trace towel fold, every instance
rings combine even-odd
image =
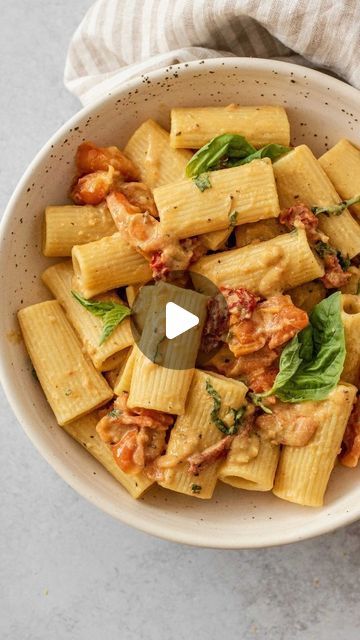
[[[355,0],[98,0],[89,10],[72,38],[67,56],[64,79],[66,87],[86,104],[134,77],[169,65],[192,60],[228,56],[269,58],[288,61],[315,67],[337,75],[360,89],[360,3]]]

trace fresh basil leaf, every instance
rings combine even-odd
[[[272,389],[261,397],[275,395],[284,402],[319,401],[325,399],[338,383],[342,372],[346,353],[344,331],[341,316],[341,292],[336,292],[315,306],[310,316],[310,325],[293,338],[283,351],[280,360],[280,370]]]
[[[76,291],[71,291],[74,298],[83,306],[94,315],[99,317],[103,317],[107,311],[109,311],[114,307],[114,302],[110,301],[94,301],[88,300],[83,297]]]
[[[269,144],[258,150],[246,140],[243,136],[236,134],[223,134],[214,138],[195,153],[187,165],[185,174],[189,177],[194,177],[198,176],[204,172],[224,168],[230,168],[248,163],[255,159],[263,158],[267,157],[274,160],[291,150],[289,147],[277,144]]]
[[[318,241],[315,245],[315,249],[318,254],[321,258],[324,258],[326,254],[331,254],[336,255],[336,250],[327,243],[322,241]]]
[[[99,344],[102,345],[111,334],[116,328],[131,312],[129,308],[124,305],[117,304],[114,308],[106,312],[103,318],[103,330],[101,335]]]
[[[211,420],[221,432],[227,435],[234,435],[238,433],[240,425],[243,421],[244,416],[247,406],[243,405],[237,409],[233,408],[228,409],[233,421],[232,427],[220,418],[221,398],[219,394],[212,385],[209,378],[206,381],[206,390],[213,400],[213,408],[210,415]]]
[[[311,211],[316,215],[323,213],[329,216],[335,215],[336,216],[340,215],[348,207],[360,203],[360,194],[349,199],[344,200],[339,203],[335,205],[319,206],[312,206]]]
[[[308,362],[312,360],[313,350],[312,328],[310,325],[298,334],[286,345],[281,354],[279,365],[279,372],[275,380],[273,387],[267,393],[249,394],[254,404],[265,410],[262,403],[262,399],[272,395],[278,395],[278,390],[285,388],[287,384],[295,375],[303,361]],[[266,413],[272,413],[269,409]]]
[[[240,135],[236,134],[232,134],[232,138],[229,145],[228,150],[228,157],[233,158],[238,158],[240,159],[246,157],[257,149],[244,137]]]
[[[346,271],[350,268],[351,264],[351,260],[350,260],[349,256],[345,256],[339,251],[337,251],[337,257],[342,270],[345,272]]]
[[[275,160],[286,153],[288,153],[292,148],[278,144],[269,144],[261,148],[244,158],[235,162],[231,166],[243,165],[252,161],[255,159],[270,158],[271,160]]]
[[[230,228],[231,227],[235,227],[237,223],[238,211],[234,210],[229,215]]]
[[[276,378],[272,389],[272,393],[268,392],[267,395],[272,395],[278,389],[285,386],[288,382],[295,374],[299,367],[302,361],[300,357],[300,351],[301,345],[298,334],[286,345],[281,354],[279,366],[279,372]]]
[[[190,178],[198,176],[207,171],[219,168],[220,161],[226,157],[237,158],[243,158],[254,152],[255,148],[242,136],[235,134],[223,134],[212,139],[212,140],[197,151],[188,163],[186,167],[186,176]]]
[[[73,297],[85,308],[94,315],[103,319],[103,330],[100,338],[99,345],[102,345],[115,329],[125,318],[131,314],[130,308],[122,304],[112,301],[91,301],[84,298],[78,293],[72,290]]]
[[[195,177],[193,180],[195,184],[201,192],[205,191],[206,189],[211,188],[211,184],[208,173],[201,173],[200,175]]]
[[[117,409],[113,409],[106,414],[110,417],[116,418],[120,417],[121,413],[121,411]]]
[[[299,355],[302,361],[307,362],[311,362],[313,358],[314,352],[313,338],[312,336],[313,332],[311,324],[310,324],[302,330],[298,335],[299,343],[300,344]]]
[[[192,483],[191,488],[192,493],[198,494],[201,493],[202,486],[201,485],[193,484]]]
[[[315,249],[319,256],[323,258],[328,254],[336,256],[343,271],[347,271],[351,265],[351,262],[348,256],[344,256],[339,250],[337,250],[327,243],[322,241],[318,241],[315,245]]]
[[[263,398],[262,394],[252,393],[254,392],[248,392],[248,395],[252,403],[262,409],[264,413],[268,414],[272,414],[273,413],[269,407],[262,402],[262,398]]]

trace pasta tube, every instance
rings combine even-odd
[[[140,407],[158,410],[178,415],[184,412],[186,398],[193,374],[196,358],[200,343],[203,325],[206,317],[207,298],[189,289],[184,289],[160,282],[154,289],[154,295],[139,345],[139,349],[135,358],[128,403],[128,407]],[[165,313],[166,305],[170,301],[188,310],[199,318],[199,324],[180,335],[174,340],[166,339],[165,322]]]
[[[235,230],[236,240],[236,247],[243,247],[253,243],[262,242],[266,240],[269,240],[284,233],[288,232],[284,225],[280,224],[277,218],[269,218],[271,219],[262,220],[253,223],[237,226]]]
[[[116,232],[116,227],[111,215],[107,207],[103,205],[97,206],[86,205],[82,206],[66,205],[62,206],[50,206],[46,207],[45,212],[43,230],[43,252],[46,257],[70,257],[73,246],[87,243],[101,239],[102,237],[109,236]]]
[[[67,261],[49,267],[42,275],[42,280],[62,306],[68,318],[78,335],[84,347],[97,369],[101,371],[106,371],[114,368],[120,364],[121,359],[120,352],[134,343],[129,319],[127,317],[100,346],[100,339],[103,329],[103,323],[102,319],[90,313],[75,300],[71,293],[73,277],[74,274],[71,261]],[[110,299],[120,302],[119,296],[114,292],[110,292],[101,296],[102,300]]]
[[[280,452],[280,447],[265,440],[260,440],[260,443],[252,443],[257,450],[257,455],[249,460],[244,459],[244,454],[240,447],[233,446],[230,451],[226,460],[222,465],[219,472],[219,479],[223,482],[240,489],[262,491],[270,491],[273,487],[276,470]]]
[[[73,267],[75,275],[73,288],[87,298],[92,297],[100,293],[126,285],[135,284],[141,281],[145,282],[151,278],[151,271],[148,264],[143,257],[122,238],[120,233],[116,233],[111,236],[83,245],[77,245],[73,247],[72,253]]]
[[[342,139],[322,156],[318,159],[320,164],[342,199],[349,199],[360,194],[360,150],[346,139]],[[360,204],[350,206],[350,211],[360,218]]]
[[[319,425],[315,433],[307,445],[302,447],[285,446],[281,454],[273,491],[277,497],[306,506],[318,507],[323,505],[324,496],[332,469],[333,469],[343,436],[351,411],[357,388],[351,385],[339,384],[331,393],[327,399],[318,403],[309,403],[312,407],[312,414],[318,419]],[[315,410],[312,405],[316,405]]]
[[[232,227],[219,231],[215,231],[201,235],[201,239],[205,247],[210,250],[214,251],[224,247],[225,244],[231,234],[233,227]]]
[[[278,192],[281,207],[288,207],[294,204],[301,202],[311,207],[316,205],[323,206],[339,203],[341,199],[322,167],[309,148],[302,144],[275,162],[273,166]],[[346,209],[340,216],[328,216],[320,213],[319,220],[319,227],[329,238],[331,244],[341,251],[343,255],[352,258],[360,252],[360,226]]]
[[[342,377],[343,381],[359,386],[360,380],[360,299],[358,295],[342,294],[342,311],[341,315],[345,333],[346,355]]]
[[[122,357],[119,359],[119,363],[117,367],[108,371],[103,372],[103,374],[110,387],[114,390],[115,385],[119,375],[121,369],[129,356],[129,351],[131,350],[131,346],[127,349],[125,349],[120,353]]]
[[[347,271],[350,275],[350,279],[348,281],[344,286],[340,288],[341,292],[344,293],[358,295],[358,292],[360,292],[360,269],[354,266],[350,266]]]
[[[71,424],[63,425],[64,430],[75,440],[85,448],[130,494],[134,498],[138,498],[154,483],[143,473],[139,473],[135,475],[131,475],[123,472],[115,462],[110,448],[101,440],[96,431],[96,426],[99,420],[96,411],[72,422]]]
[[[242,382],[211,373],[196,370],[193,377],[187,401],[185,414],[178,418],[171,432],[170,438],[165,456],[158,461],[158,466],[163,472],[163,479],[158,483],[171,490],[205,499],[212,496],[217,480],[218,471],[221,461],[216,461],[206,467],[195,476],[189,472],[189,463],[186,459],[193,454],[201,452],[220,441],[224,436],[212,420],[213,399],[206,390],[206,383],[208,379],[221,398],[221,405],[220,416],[222,420],[228,415],[231,408],[238,409],[244,405],[247,388]]]
[[[129,306],[132,307],[137,296],[142,286],[141,282],[138,284],[130,285],[126,287],[125,294],[126,292],[126,298]]]
[[[159,213],[163,232],[178,238],[183,238],[225,229],[229,229],[229,225],[238,225],[256,221],[260,219],[277,217],[279,213],[279,204],[271,161],[266,159],[256,160],[242,166],[210,172],[209,179],[211,187],[201,191],[194,181],[188,179],[178,183],[160,187],[154,190],[154,197]]]
[[[175,108],[171,109],[171,122],[170,143],[173,148],[187,148],[198,149],[208,142],[214,137],[226,133],[243,135],[252,144],[256,147],[261,147],[270,143],[276,143],[288,146],[290,141],[290,125],[284,108],[279,106],[243,106],[232,104],[225,107],[207,107]]]
[[[191,151],[173,149],[170,145],[170,138],[169,133],[153,120],[149,119],[142,124],[134,133],[131,137],[126,146],[124,152],[133,162],[140,172],[140,179],[152,189],[167,184],[179,181],[185,177],[185,168],[192,155]]]
[[[26,347],[43,390],[59,424],[64,425],[108,402],[113,397],[113,392],[101,375],[83,353],[81,346],[59,303],[55,300],[40,303],[21,309],[18,313],[18,318]]]
[[[133,372],[135,360],[137,356],[138,349],[135,344],[131,349],[126,359],[123,364],[120,368],[117,378],[114,385],[114,393],[117,395],[121,395],[122,392],[130,392],[131,380]]]
[[[252,291],[266,297],[320,277],[324,274],[324,269],[310,248],[304,229],[299,229],[293,232],[282,235],[267,241],[237,249],[203,257],[191,267],[191,276],[196,288],[196,274],[202,275],[218,286],[227,285],[231,287],[243,286]]]

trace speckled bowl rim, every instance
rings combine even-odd
[[[239,542],[235,537],[233,543],[225,543],[215,539],[210,535],[199,534],[195,528],[185,533],[180,533],[170,527],[166,529],[165,525],[148,520],[137,514],[124,512],[119,519],[108,502],[103,500],[91,491],[86,480],[81,477],[73,477],[65,461],[57,458],[51,446],[44,443],[36,424],[29,420],[24,409],[18,402],[15,391],[8,379],[11,369],[6,360],[3,344],[0,340],[0,381],[13,412],[27,435],[39,452],[56,472],[77,492],[104,512],[128,525],[147,533],[166,540],[201,547],[227,549],[263,548],[296,542],[328,533],[353,522],[360,518],[360,500],[357,508],[335,515],[329,521],[324,511],[323,521],[307,522],[301,531],[288,531],[282,526],[276,536],[271,532],[267,539],[264,533],[259,540],[249,534],[248,540]],[[263,72],[275,70],[281,73],[290,74],[295,78],[306,72],[308,81],[325,90],[329,88],[345,97],[359,99],[360,92],[356,89],[338,79],[307,67],[270,59],[225,57],[199,60],[173,65],[148,73],[145,77],[152,81],[165,81],[166,73],[172,70],[191,75],[200,64],[208,69],[233,68]],[[51,146],[55,144],[68,132],[69,128],[73,128],[86,116],[90,115],[99,108],[127,92],[137,88],[143,81],[143,75],[129,81],[83,108],[58,129],[55,133],[36,155],[19,181],[9,201],[0,224],[0,252],[19,197],[25,189],[34,170],[51,152]]]

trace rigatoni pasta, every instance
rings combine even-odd
[[[231,104],[225,107],[200,107],[186,108],[180,107],[171,109],[171,130],[170,137],[171,145],[175,148],[188,148],[197,149],[203,146],[213,137],[225,133],[242,135],[252,144],[256,147],[260,147],[270,143],[289,145],[290,137],[290,127],[285,108],[277,106],[244,106]]]
[[[134,361],[128,404],[132,407],[140,406],[151,409],[178,415],[184,413],[186,398],[194,371],[196,356],[200,343],[202,329],[205,319],[207,301],[206,297],[191,290],[178,288],[168,284],[161,284],[154,293],[153,299],[148,312],[148,319],[144,329]],[[166,305],[170,302],[174,303],[180,307],[184,308],[199,318],[199,324],[188,331],[179,336],[175,342],[166,337]],[[146,387],[142,382],[146,378]]]
[[[105,380],[84,355],[77,337],[60,305],[57,301],[47,301],[19,310],[18,318],[26,346],[38,378],[41,384],[48,401],[54,412],[59,425],[64,425],[108,402],[114,395]]]
[[[233,445],[226,460],[221,466],[219,472],[219,479],[223,482],[237,488],[254,491],[269,491],[273,488],[274,480],[280,453],[280,446],[258,438],[252,445],[257,449],[257,455],[250,459],[247,459],[242,448]]]
[[[149,280],[151,276],[151,272],[145,259],[126,242],[122,239],[121,234],[116,233],[111,236],[83,245],[77,245],[73,247],[72,254],[73,267],[75,275],[74,282],[74,288],[87,298],[123,286]]]
[[[209,448],[222,440],[222,435],[212,417],[213,401],[207,390],[209,384],[222,398],[220,417],[224,419],[230,417],[229,411],[233,408],[239,409],[245,406],[246,387],[241,382],[205,372],[196,370],[193,377],[188,397],[185,414],[178,418],[172,430],[166,453],[160,462],[160,468],[163,474],[163,478],[159,483],[164,487],[203,499],[211,498],[217,481],[217,473],[221,459],[217,460],[214,464],[201,470],[201,466],[195,477],[188,471],[194,454],[201,454]],[[252,450],[248,455],[253,455]]]
[[[185,168],[192,155],[190,151],[181,149],[175,149],[170,146],[170,138],[169,133],[153,120],[149,119],[142,124],[133,134],[129,140],[125,148],[125,153],[134,163],[138,168],[140,172],[140,179],[152,189],[167,184],[182,180],[185,176]]]
[[[325,492],[331,472],[334,466],[344,433],[352,408],[353,401],[356,393],[356,388],[351,385],[340,384],[330,395],[327,399],[312,407],[316,414],[319,424],[315,434],[308,444],[302,447],[294,447],[286,446],[282,451],[273,491],[277,497],[306,506],[322,507]]]
[[[75,245],[79,245],[89,243],[111,235],[116,232],[116,227],[107,207],[103,205],[97,206],[88,205],[83,206],[67,205],[51,206],[46,207],[45,212],[43,230],[43,252],[46,257],[70,257],[72,249]]]
[[[235,228],[236,246],[240,248],[252,244],[269,240],[287,232],[287,230],[278,220],[278,218],[269,218],[271,219],[262,220],[255,222],[238,226]]]
[[[348,140],[342,139],[335,145],[319,158],[319,162],[325,172],[331,181],[339,195],[344,199],[350,199],[355,195],[360,194],[360,149],[354,145]],[[355,214],[357,218],[360,218],[360,205],[356,204],[349,207],[350,211]]]
[[[138,354],[138,350],[136,345],[134,345],[128,354],[126,359],[121,366],[116,380],[114,386],[114,391],[116,395],[120,396],[124,392],[130,393],[131,381],[132,377],[136,358]]]
[[[42,274],[43,281],[64,309],[70,322],[75,329],[86,351],[97,369],[101,371],[107,371],[116,367],[121,363],[122,357],[119,353],[134,343],[129,317],[125,319],[114,331],[107,341],[100,344],[103,324],[100,318],[89,313],[84,307],[80,306],[72,294],[74,275],[71,261],[55,264]],[[121,301],[116,292],[111,292],[102,296],[102,300],[111,300]]]
[[[138,498],[154,483],[145,474],[141,473],[134,475],[130,475],[122,471],[116,463],[110,449],[106,445],[100,438],[96,430],[96,426],[99,421],[98,414],[94,412],[75,420],[69,424],[63,425],[63,429],[75,440],[85,448],[96,460],[102,464],[105,468],[130,494],[133,498]]]
[[[342,294],[342,320],[345,334],[346,350],[346,355],[342,377],[343,381],[350,383],[354,385],[358,386],[360,382],[360,344],[359,340],[360,330],[360,298],[358,295]]]
[[[310,248],[304,229],[299,229],[296,231],[278,236],[270,240],[241,248],[203,257],[191,269],[191,274],[196,285],[196,274],[203,275],[218,286],[227,285],[231,287],[244,286],[257,293],[266,297],[272,293],[281,291],[320,277],[324,274],[323,267]]]
[[[211,187],[201,191],[192,181],[187,180],[171,185],[160,187],[154,190],[154,198],[159,212],[162,228],[165,233],[178,238],[184,238],[194,235],[227,229],[231,224],[235,226],[266,218],[272,218],[279,215],[279,205],[271,162],[266,158],[262,160],[256,160],[246,165],[212,172],[210,179]]]
[[[204,245],[207,249],[214,251],[225,247],[226,242],[233,231],[233,227],[228,228],[223,230],[210,232],[202,235],[201,238]]]

